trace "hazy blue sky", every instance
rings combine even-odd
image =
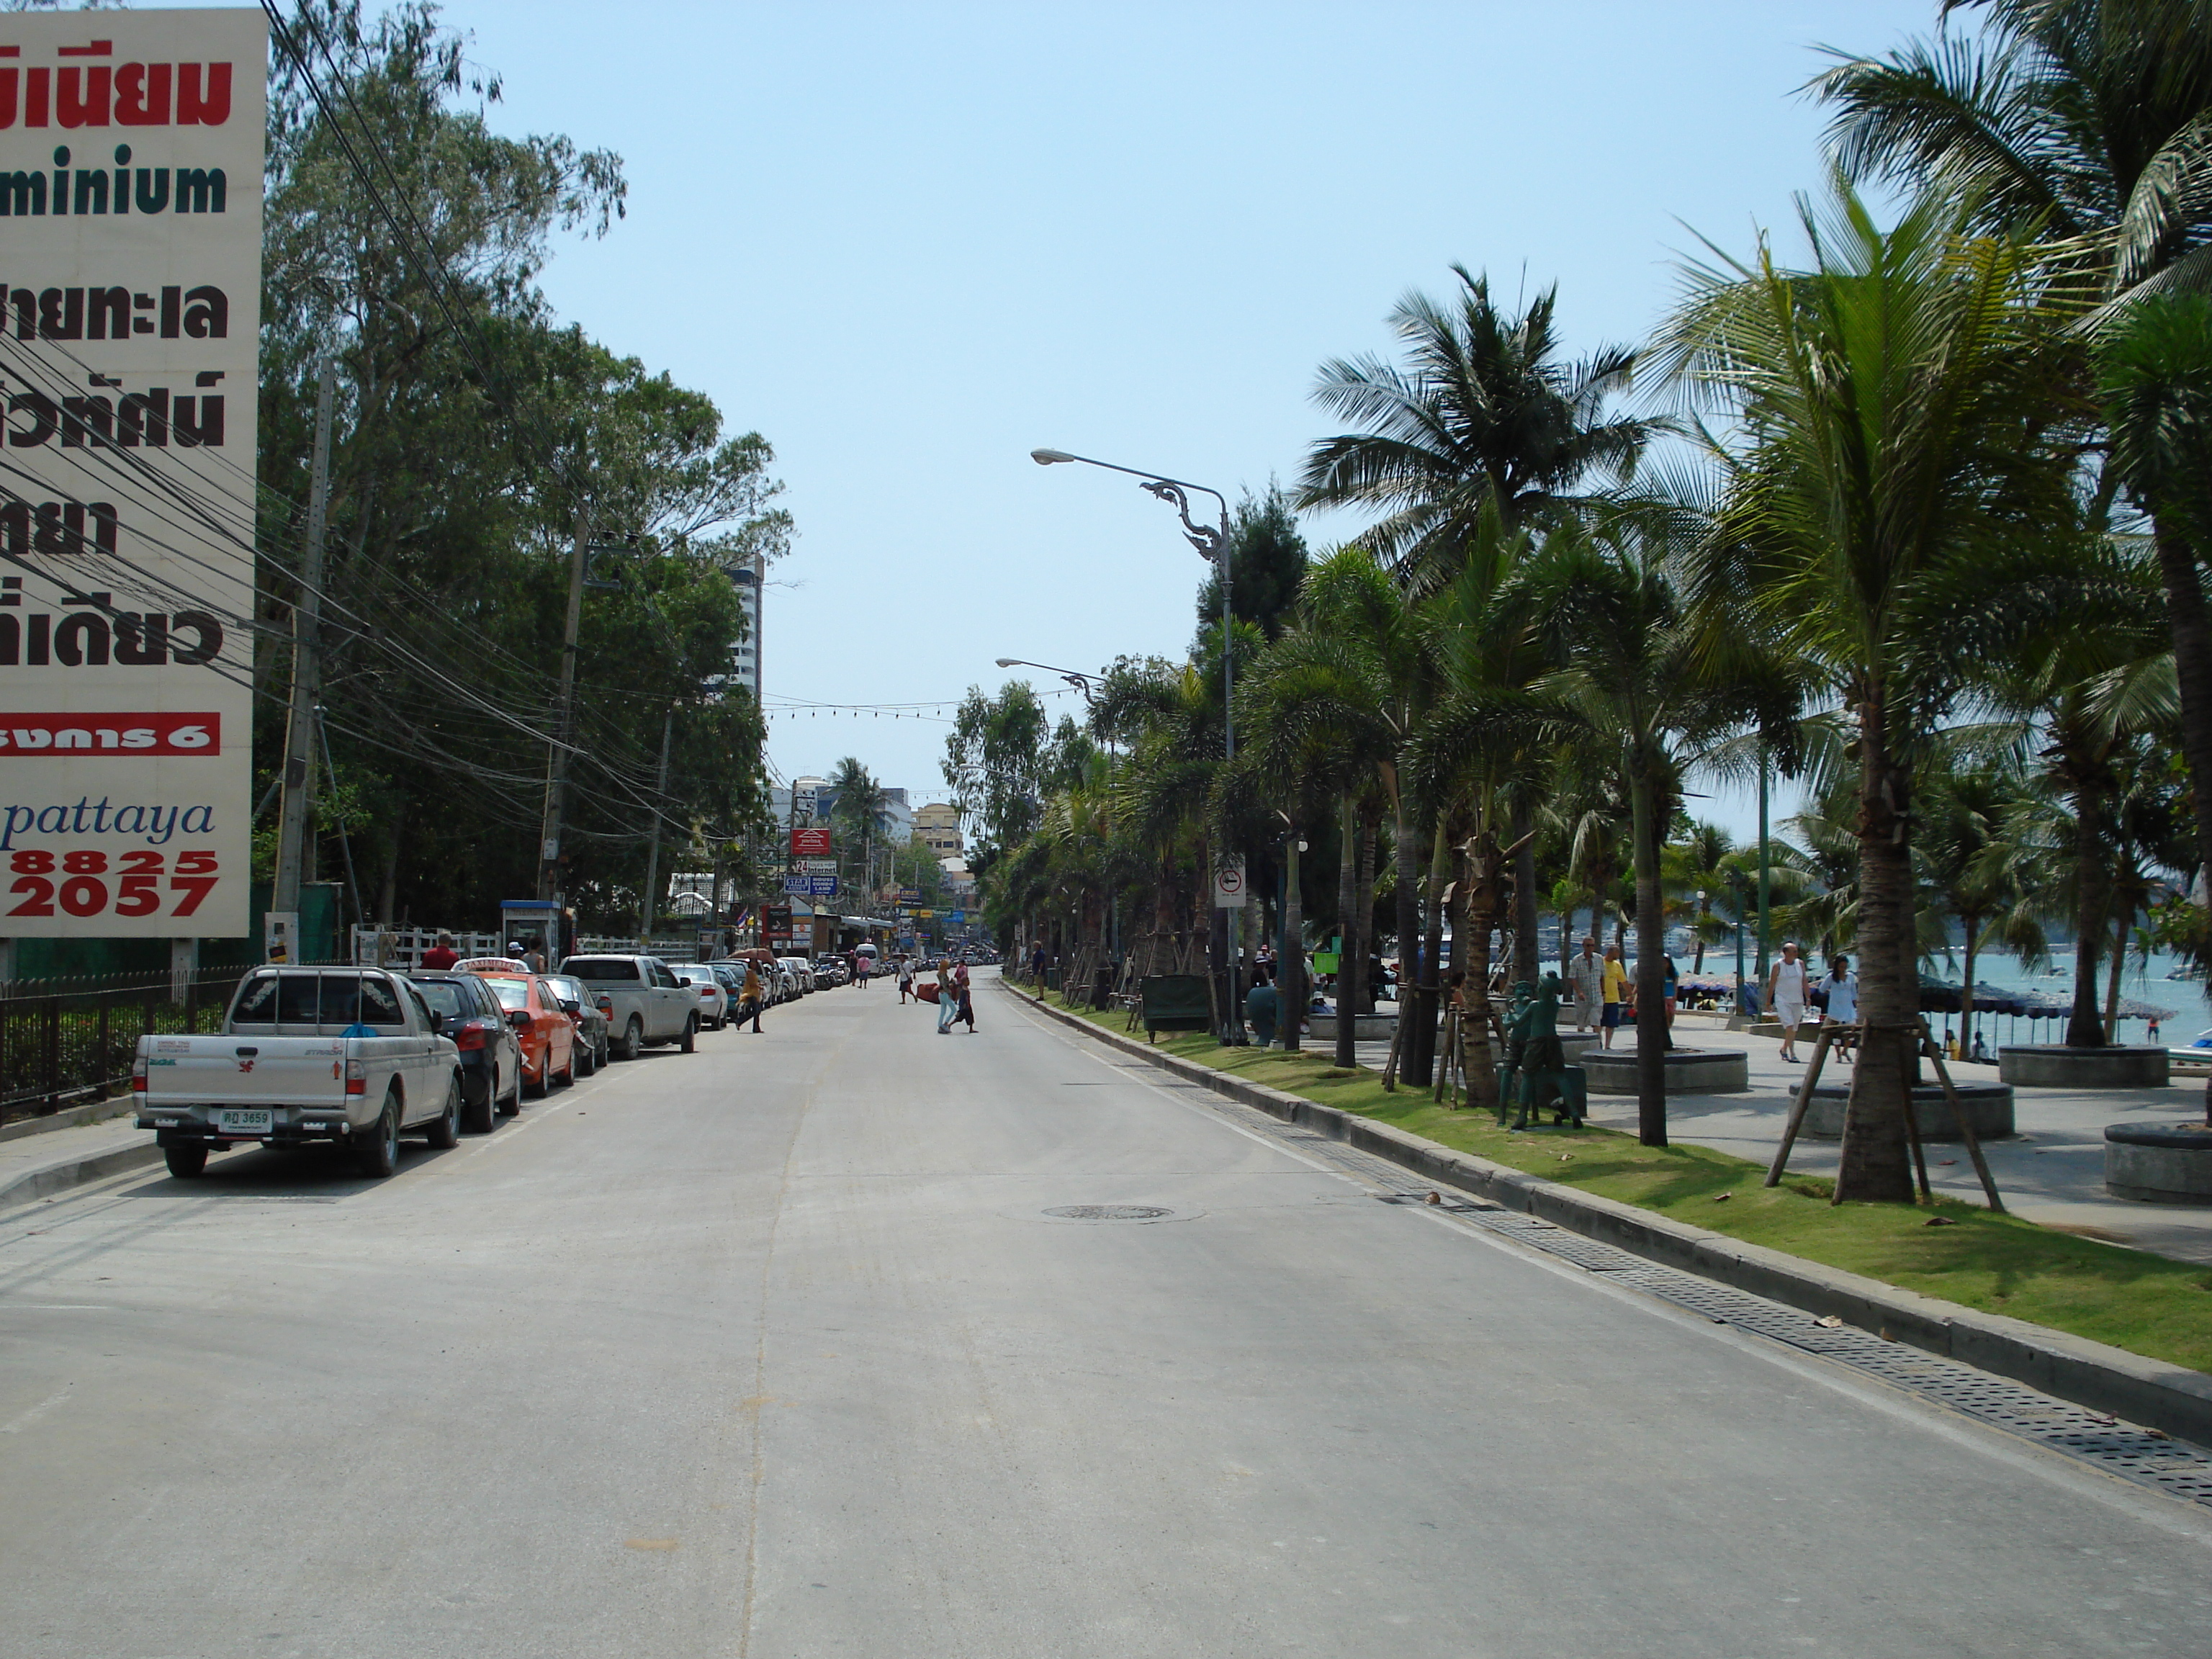
[[[767,598],[767,702],[953,702],[970,684],[999,684],[1002,654],[1091,670],[1123,652],[1182,653],[1203,568],[1165,507],[1113,474],[1030,463],[1032,447],[1054,446],[1237,491],[1291,477],[1327,421],[1307,395],[1324,357],[1389,347],[1383,315],[1409,286],[1443,289],[1454,260],[1489,273],[1504,297],[1556,282],[1564,328],[1577,349],[1639,337],[1668,306],[1692,229],[1740,250],[1820,179],[1817,112],[1796,94],[1825,45],[1872,51],[1932,26],[1935,0],[1559,0],[1554,3],[1134,6],[587,5],[560,0],[459,0],[446,14],[506,83],[495,123],[619,151],[630,182],[629,217],[604,242],[563,244],[544,278],[556,306],[602,341],[713,395],[734,429],[757,428],[775,445],[799,537]],[[804,714],[772,720],[770,757],[783,775],[825,770],[848,751],[924,799],[941,794],[942,723]],[[1357,524],[1309,522],[1316,542],[1351,536]],[[1747,805],[1724,798],[1707,810],[1746,827]]]

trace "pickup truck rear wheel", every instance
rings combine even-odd
[[[428,1143],[432,1148],[444,1150],[458,1146],[460,1131],[461,1089],[459,1077],[456,1073],[450,1080],[444,1109],[440,1116],[428,1126],[427,1133]]]
[[[356,1151],[357,1165],[362,1174],[375,1180],[388,1177],[396,1170],[398,1157],[400,1103],[396,1091],[387,1094],[383,1110],[375,1124],[367,1132]]]
[[[633,1015],[628,1023],[618,1057],[626,1061],[636,1060],[641,1055],[644,1040],[641,1019]]]
[[[204,1142],[175,1142],[163,1148],[167,1171],[173,1178],[185,1179],[198,1177],[204,1173],[209,1154],[209,1146]]]
[[[688,1015],[683,1033],[678,1041],[679,1051],[687,1054],[695,1052],[698,1021],[696,1014]]]

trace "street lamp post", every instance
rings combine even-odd
[[[1057,675],[1085,696],[1087,708],[1095,708],[1097,686],[1103,683],[1102,677],[1024,659],[1002,658],[996,659],[996,665],[1003,669],[1016,666],[1029,666]],[[1110,900],[1108,955],[1117,974],[1120,962],[1119,894],[1115,890]],[[1117,769],[1118,751],[1115,738],[1109,731],[1109,772]]]
[[[1070,463],[1088,465],[1137,477],[1142,489],[1176,508],[1186,538],[1200,554],[1214,562],[1220,582],[1222,604],[1222,640],[1225,759],[1234,760],[1231,580],[1228,505],[1224,495],[1211,488],[1050,448],[1032,449],[1031,459],[1041,465]],[[1230,953],[1227,910],[1217,904],[1210,933],[1216,944],[1217,978],[1224,982],[1226,994],[1219,1036],[1224,1045],[1244,1041],[1237,969]],[[1208,526],[1192,520],[1189,496],[1194,491],[1212,496],[1219,505],[1218,525]]]

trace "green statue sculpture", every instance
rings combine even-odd
[[[1563,984],[1556,975],[1547,974],[1537,987],[1522,981],[1515,987],[1507,1026],[1508,1044],[1507,1062],[1500,1089],[1500,1122],[1517,1106],[1518,1115],[1509,1127],[1516,1129],[1528,1128],[1532,1113],[1539,1116],[1548,1106],[1554,1110],[1554,1125],[1571,1121],[1579,1127],[1585,1114],[1585,1084],[1581,1068],[1568,1066],[1556,1028]]]

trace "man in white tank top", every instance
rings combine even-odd
[[[1808,988],[1805,967],[1794,941],[1783,944],[1782,955],[1771,969],[1768,988],[1768,1004],[1781,1024],[1779,1058],[1793,1063],[1800,1060],[1794,1047],[1798,1027],[1805,1011]]]

